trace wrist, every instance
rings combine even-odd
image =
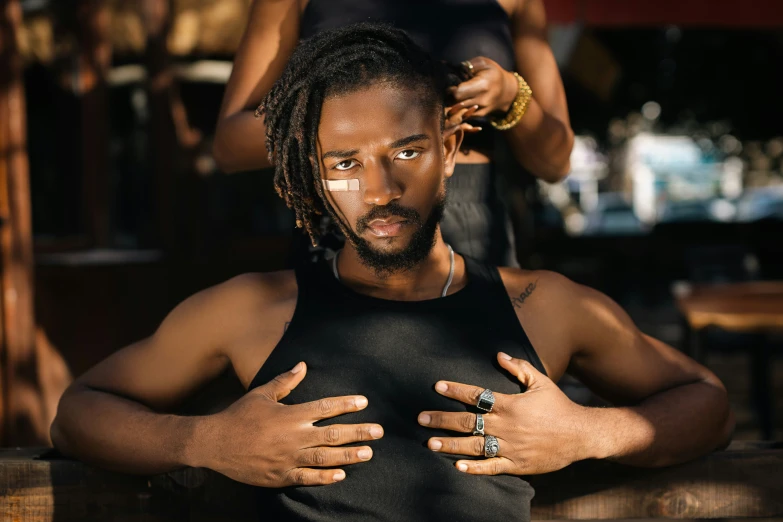
[[[654,429],[648,420],[639,415],[633,408],[623,407],[610,407],[606,408],[586,408],[590,411],[586,432],[584,451],[587,456],[584,458],[601,459],[616,459],[644,451],[654,440]]]
[[[177,457],[182,466],[198,468],[208,468],[213,469],[212,454],[212,450],[215,446],[214,439],[215,428],[214,415],[200,416],[177,417],[177,421],[180,430],[174,431],[182,434],[183,444],[181,454]]]
[[[503,70],[503,87],[501,93],[501,98],[497,110],[505,115],[509,112],[513,103],[517,96],[518,90],[518,83],[515,76],[511,72]]]

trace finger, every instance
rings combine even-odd
[[[475,126],[467,123],[463,123],[458,127],[461,128],[464,132],[469,133],[476,133],[481,131],[483,127]]]
[[[476,406],[479,397],[484,389],[475,386],[446,381],[439,381],[435,387],[436,391],[442,395],[459,401],[469,405]],[[493,411],[498,407],[502,397],[506,395],[494,392],[495,400],[496,400]]]
[[[480,106],[476,104],[469,106],[465,114],[463,114],[462,119],[465,120],[469,119],[471,117],[479,110]]]
[[[324,447],[310,448],[299,452],[296,461],[299,466],[308,467],[335,467],[354,464],[371,460],[373,453],[372,449],[366,446],[352,447],[336,448]]]
[[[431,450],[442,453],[471,456],[484,456],[484,437],[478,436],[472,436],[470,437],[432,438],[428,441],[428,446]]]
[[[345,471],[338,469],[327,469],[295,468],[290,470],[286,474],[286,485],[293,486],[311,486],[326,485],[341,481],[345,478]]]
[[[420,425],[432,428],[444,429],[464,433],[472,433],[476,425],[477,414],[466,412],[425,411],[419,414],[418,419]],[[488,414],[483,415],[485,426],[486,431],[487,427]]]
[[[368,402],[366,397],[360,396],[344,396],[340,397],[332,397],[306,403],[296,406],[296,408],[304,409],[312,422],[334,417],[347,413],[359,411],[367,407]]]
[[[454,88],[452,95],[455,101],[460,102],[478,96],[486,91],[487,91],[489,85],[487,79],[481,76],[475,76],[471,79],[461,83]]]
[[[280,401],[288,395],[304,378],[307,370],[305,362],[300,362],[289,371],[279,375],[272,380],[257,388],[257,393],[261,394],[276,402]]]
[[[446,124],[448,126],[454,126],[458,125],[463,121],[464,115],[468,112],[469,108],[463,108],[455,112],[447,117]]]
[[[460,460],[455,463],[458,470],[469,474],[480,475],[491,475],[508,474],[512,473],[513,468],[513,464],[511,460],[501,457],[478,460]]]
[[[500,351],[497,356],[497,360],[502,367],[518,378],[519,381],[529,390],[542,386],[548,378],[536,369],[529,361],[522,359],[512,357]]]
[[[473,74],[481,70],[487,69],[492,67],[492,61],[487,58],[482,56],[478,56],[468,60],[473,66]]]
[[[382,426],[375,424],[356,424],[354,425],[333,425],[316,428],[311,441],[312,446],[339,446],[356,442],[360,442],[379,439],[383,437],[384,433]]]
[[[455,104],[447,109],[446,112],[446,118],[450,118],[463,111],[467,111],[471,108],[468,106],[464,106],[461,104]]]

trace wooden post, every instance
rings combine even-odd
[[[107,75],[111,63],[112,51],[110,35],[110,12],[108,3],[104,0],[80,0],[77,9],[75,35],[78,45],[78,55],[74,77],[76,81],[74,87],[81,99],[81,117],[84,214],[83,219],[93,246],[106,247],[110,244],[109,178],[110,174],[109,147],[110,124],[109,120]]]
[[[0,299],[0,364],[3,401],[0,411],[0,440],[7,445],[33,432],[32,442],[46,440],[35,437],[41,435],[40,416],[28,406],[38,403],[35,399],[36,389],[35,338],[33,292],[33,251],[28,159],[26,149],[26,129],[22,63],[17,43],[22,19],[21,7],[18,0],[0,0],[0,289],[2,293]]]
[[[154,198],[157,209],[156,230],[153,236],[163,249],[174,255],[183,254],[192,246],[195,224],[191,215],[195,198],[193,172],[194,154],[201,140],[201,134],[190,126],[175,78],[167,43],[172,21],[172,0],[142,0],[140,4],[147,36],[145,52],[145,64],[148,76],[149,132],[149,149],[156,193]]]

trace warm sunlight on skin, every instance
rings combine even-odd
[[[359,179],[360,190],[356,192],[331,193],[327,196],[339,215],[356,232],[357,220],[375,206],[385,206],[392,202],[414,210],[424,219],[430,214],[437,194],[442,190],[444,180],[452,174],[454,169],[453,139],[449,138],[444,146],[439,115],[421,111],[421,103],[410,103],[412,99],[422,94],[386,84],[377,84],[352,93],[328,98],[323,105],[318,135],[318,148],[322,177],[326,179]],[[416,228],[397,216],[372,222],[359,235],[380,251],[390,252],[404,250]]]

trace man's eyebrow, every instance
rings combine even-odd
[[[424,134],[416,134],[397,140],[390,144],[390,148],[400,148],[409,145],[409,144],[430,139],[428,135]],[[329,158],[334,158],[338,159],[345,158],[358,154],[360,151],[356,148],[351,150],[335,150],[326,152],[322,156],[322,160]]]
[[[400,148],[413,143],[420,141],[429,140],[429,136],[425,134],[416,134],[398,140],[394,142],[390,145],[390,148]]]
[[[322,160],[329,158],[337,158],[337,159],[350,157],[359,153],[359,149],[353,149],[351,150],[340,150],[328,151],[322,155]]]

